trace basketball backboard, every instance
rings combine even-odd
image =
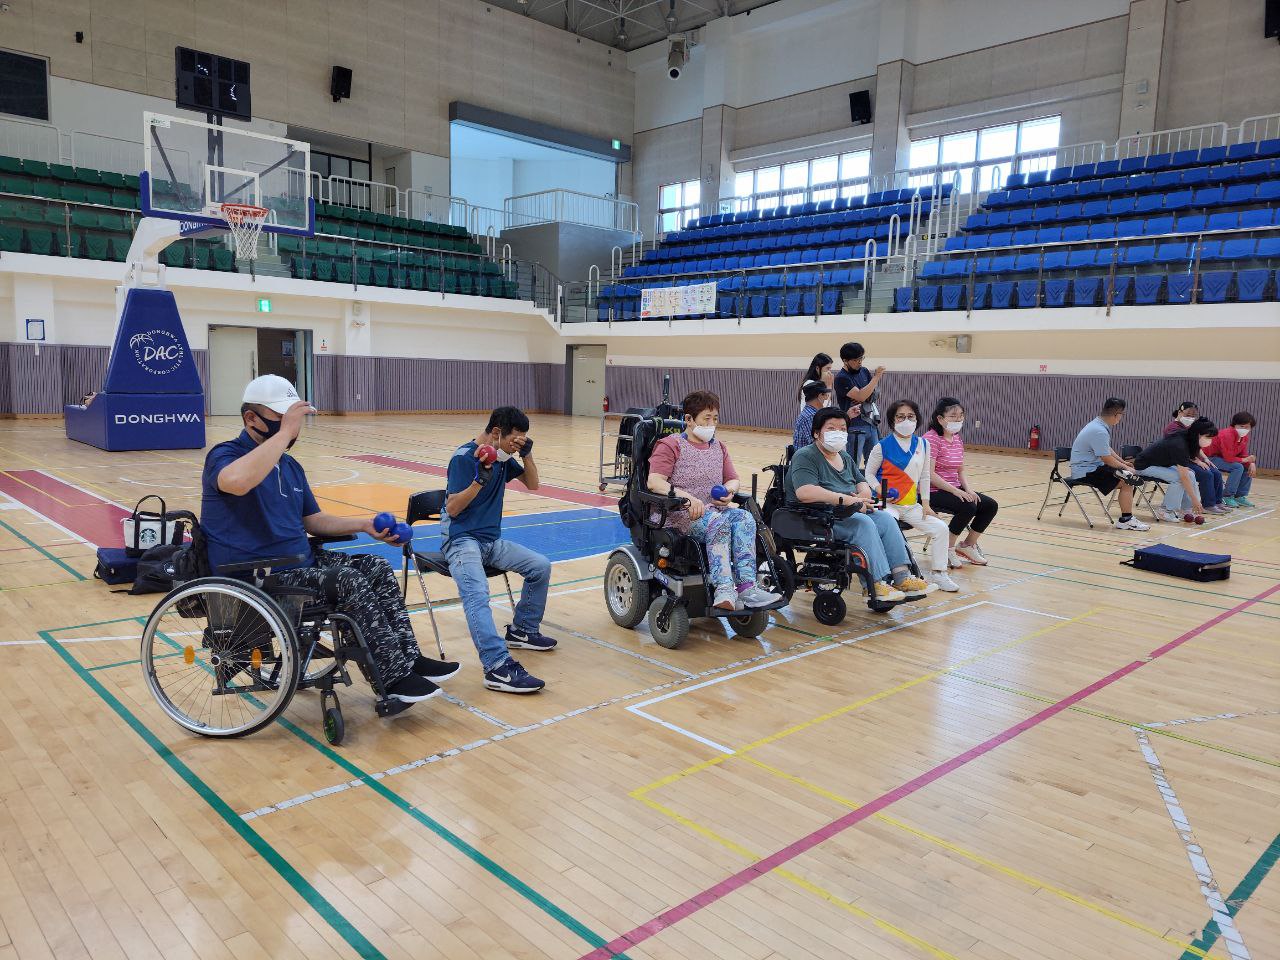
[[[194,228],[227,225],[219,210],[221,203],[250,204],[268,209],[263,232],[309,236],[314,233],[314,206],[312,200],[309,144],[266,134],[148,111],[143,116],[144,169],[141,175],[141,210],[147,216],[178,220]]]

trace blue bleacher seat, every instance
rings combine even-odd
[[[1040,281],[1036,279],[1017,281],[1017,307],[1022,308],[1033,308],[1039,306],[1040,294]]]
[[[1042,269],[1047,272],[1053,270],[1064,269],[1067,265],[1068,255],[1068,251],[1064,249],[1049,249],[1044,251]]]
[[[1017,257],[1012,255],[992,257],[990,270],[994,273],[1006,273],[1013,272],[1016,268]]]
[[[943,276],[949,278],[963,276],[969,272],[970,258],[956,256],[950,258],[943,264]]]
[[[992,272],[991,262],[992,258],[986,257],[978,257],[974,259],[973,270],[975,274],[986,274]]]
[[[1050,183],[1056,183],[1071,179],[1071,167],[1056,167],[1050,171],[1048,179]]]
[[[1062,242],[1075,242],[1087,240],[1088,226],[1084,224],[1077,224],[1068,226],[1062,228]]]
[[[1184,214],[1177,218],[1175,230],[1180,233],[1200,232],[1206,229],[1209,229],[1207,225],[1208,217],[1202,214]]]
[[[1011,307],[1015,284],[1011,281],[994,282],[990,286],[990,301],[992,309],[1007,309]]]
[[[783,307],[785,314],[789,316],[795,316],[801,314],[802,303],[803,299],[801,294],[797,292],[785,294]]]
[[[1129,238],[1141,236],[1145,233],[1145,227],[1146,221],[1140,218],[1121,220],[1116,223],[1116,238]]]
[[[1164,210],[1173,210],[1184,209],[1192,206],[1194,197],[1193,191],[1189,190],[1171,192],[1165,195],[1164,200]]]
[[[1150,173],[1143,173],[1130,176],[1129,181],[1129,191],[1135,193],[1147,191],[1153,187],[1154,175]]]
[[[1119,167],[1119,172],[1123,174],[1139,171],[1143,169],[1147,159],[1146,155],[1121,159]]]
[[[1014,232],[1012,238],[1012,245],[1021,246],[1034,245],[1036,242],[1036,237],[1037,231],[1033,229],[1022,229]]]
[[[1032,208],[1018,208],[1008,211],[1008,216],[1007,223],[1011,226],[1025,225],[1032,222],[1033,212]],[[1280,186],[1279,182],[1276,186]]]
[[[895,312],[911,312],[913,308],[914,289],[910,287],[899,287],[894,289],[894,308]]]
[[[1146,213],[1157,212],[1163,209],[1164,205],[1165,195],[1156,193],[1138,196],[1136,199],[1133,212],[1142,213]]]
[[[751,295],[747,300],[747,314],[751,317],[760,317],[765,315],[766,299],[763,295]]]
[[[780,273],[772,273],[765,275],[763,283],[763,289],[767,291],[774,290],[780,290],[784,285],[784,274]]]
[[[1010,173],[1006,179],[1005,188],[1020,187],[1026,183],[1026,178],[1025,174],[1019,173]]]
[[[1274,138],[1261,141],[1257,144],[1256,156],[1260,158],[1280,156],[1280,138]]]
[[[1030,189],[1028,195],[1029,202],[1038,203],[1047,200],[1051,197],[1053,188],[1046,184],[1042,184]]]
[[[1067,221],[1081,219],[1081,215],[1082,204],[1075,202],[1067,202],[1059,205],[1057,209],[1057,219],[1060,221]]]
[[[1071,169],[1071,179],[1078,181],[1093,177],[1096,173],[1097,164],[1093,163],[1075,164]]]
[[[1107,292],[1110,292],[1110,301],[1112,305],[1124,305],[1131,302],[1134,277],[1129,274],[1117,274],[1111,278],[1110,287],[1106,286],[1106,278],[1101,278],[1103,286],[1102,293],[1103,302],[1106,302]]]
[[[1240,164],[1236,163],[1226,163],[1219,166],[1211,168],[1208,173],[1208,180],[1210,184],[1226,185],[1238,179],[1240,175]]]
[[[1260,202],[1274,203],[1280,200],[1280,180],[1269,180],[1259,183],[1257,187],[1256,200]]]
[[[821,305],[822,303],[821,313],[828,315],[835,314],[840,312],[841,292],[837,289],[827,289],[822,292]],[[812,296],[812,293],[805,296]]]
[[[782,316],[783,297],[781,295],[769,295],[767,299],[765,316]]]
[[[1012,245],[1012,233],[1007,231],[992,232],[988,234],[986,246],[995,247],[1004,247]]]
[[[1070,283],[1068,278],[1052,278],[1044,280],[1044,307],[1061,307],[1066,306]]]
[[[1233,271],[1209,271],[1201,274],[1201,287],[1199,301],[1203,303],[1222,303],[1226,300],[1233,275]]]
[[[1113,217],[1126,215],[1135,211],[1137,203],[1137,198],[1129,196],[1113,198],[1107,205],[1106,213]]]
[[[1237,300],[1241,302],[1254,302],[1261,301],[1266,296],[1272,275],[1272,271],[1268,269],[1251,269],[1238,271],[1236,275],[1237,291]]]
[[[1259,259],[1271,259],[1280,257],[1280,237],[1272,236],[1258,240],[1254,256]]]
[[[1072,181],[1051,184],[1051,199],[1058,201],[1075,198],[1077,196],[1078,186],[1076,182]]]
[[[1240,224],[1240,214],[1237,212],[1222,212],[1209,215],[1205,228],[1209,230],[1230,230],[1237,229]]]
[[[1047,182],[1048,172],[1043,170],[1030,173],[1027,176],[1026,183],[1029,185],[1042,184]]]
[[[1096,164],[1093,176],[1100,178],[1113,175],[1119,171],[1119,160],[1111,160],[1107,161],[1101,161]]]
[[[1076,306],[1096,306],[1099,302],[1099,296],[1103,277],[1083,277],[1076,278],[1072,286],[1072,304]]]
[[[1220,163],[1227,158],[1227,148],[1224,146],[1214,146],[1210,147],[1202,147],[1199,152],[1198,159],[1198,163],[1203,166],[1208,166],[1214,164]]]
[[[1090,249],[1073,249],[1068,252],[1068,257],[1067,266],[1074,269],[1090,267],[1095,265],[1097,251]]]
[[[1103,180],[1101,187],[1101,193],[1106,194],[1119,194],[1127,192],[1129,179],[1127,175]]]
[[[1135,277],[1134,284],[1134,305],[1148,305],[1156,303],[1159,298],[1165,279],[1164,274],[1140,274]]]
[[[1101,195],[1101,185],[1103,181],[1100,179],[1093,179],[1079,182],[1077,186],[1077,196],[1081,198],[1086,198]]]
[[[1232,184],[1224,190],[1223,205],[1234,205],[1250,203],[1255,200],[1258,185],[1253,183]]]
[[[1052,227],[1041,227],[1037,233],[1037,242],[1042,244],[1047,243],[1054,243],[1061,242],[1062,238],[1062,228],[1056,226]]]
[[[1114,239],[1116,232],[1116,225],[1115,221],[1109,220],[1090,224],[1088,230],[1088,239],[1096,241]]]
[[[1254,255],[1255,241],[1251,238],[1244,238],[1240,239],[1232,239],[1223,241],[1219,259],[1226,260],[1238,260],[1249,259]]]
[[[1154,257],[1154,247],[1151,245],[1133,245],[1124,249],[1122,257],[1122,262],[1130,266],[1141,265],[1151,263]]]
[[[1199,256],[1202,261],[1220,260],[1221,241],[1217,240],[1206,240],[1199,243]]]
[[[1016,256],[1014,264],[1013,271],[1019,273],[1034,272],[1040,270],[1040,255],[1037,253],[1025,253]]]
[[[1158,190],[1166,189],[1179,186],[1181,182],[1181,171],[1175,170],[1164,170],[1154,174],[1153,181],[1153,187]]]
[[[1230,160],[1241,160],[1250,159],[1255,156],[1257,148],[1257,142],[1248,142],[1231,145],[1227,150],[1227,158]]]
[[[1224,203],[1224,188],[1220,186],[1212,186],[1199,188],[1194,191],[1192,205],[1195,207],[1208,207],[1218,205]]]
[[[1191,258],[1190,245],[1186,243],[1176,242],[1158,244],[1155,257],[1155,262],[1164,264],[1188,262]]]
[[[1262,208],[1258,209],[1245,210],[1240,213],[1239,226],[1243,229],[1257,229],[1267,227],[1271,225],[1274,212],[1271,208]]]
[[[717,297],[717,308],[718,314],[722,317],[732,317],[737,315],[737,297],[730,295],[722,295]]]
[[[1177,150],[1172,155],[1170,166],[1176,168],[1180,168],[1193,166],[1198,162],[1199,149]]]
[[[985,309],[989,306],[990,284],[985,282],[981,282],[973,284],[973,291],[970,303],[970,309]]]
[[[1195,188],[1202,186],[1208,182],[1208,169],[1203,167],[1190,169],[1184,170],[1181,177],[1181,183],[1182,187]]]
[[[944,251],[961,250],[965,248],[967,238],[960,236],[949,236],[946,240],[944,246]]]
[[[966,284],[948,284],[941,287],[940,302],[940,308],[944,310],[955,310],[964,309],[964,299],[967,288]]]
[[[985,199],[984,206],[991,208],[998,207],[1008,202],[1008,192],[1003,190],[997,190],[989,193]]]
[[[1155,171],[1165,169],[1171,162],[1171,153],[1162,153],[1148,156],[1145,160],[1144,166],[1144,170],[1149,171]]]
[[[1239,180],[1257,180],[1270,178],[1276,169],[1276,162],[1272,159],[1259,159],[1245,162],[1241,166]]]
[[[1166,282],[1166,299],[1169,304],[1184,304],[1190,302],[1195,277],[1188,273],[1168,274]]]
[[[1046,204],[1033,211],[1031,221],[1034,224],[1038,226],[1054,222],[1057,216],[1057,207],[1053,204]]]

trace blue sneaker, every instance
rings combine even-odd
[[[557,646],[557,641],[543,635],[538,632],[528,632],[509,625],[506,632],[506,643],[509,648],[525,649],[539,651],[551,651]]]
[[[506,661],[484,674],[484,684],[486,688],[497,691],[520,694],[536,693],[545,686],[544,681],[531,675],[515,660],[509,657]]]

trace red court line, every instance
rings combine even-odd
[[[537,491],[528,491],[534,495],[587,506],[617,507],[617,499],[596,494],[542,484]],[[380,455],[352,455],[344,458],[397,468],[438,477],[445,477],[447,472],[445,468],[419,462]]]
[[[118,546],[123,544],[120,519],[129,516],[129,512],[112,503],[62,481],[42,471],[26,470],[0,471],[0,491],[47,519],[52,521],[95,546]]]
[[[608,960],[639,944],[844,831],[995,749],[1205,632],[1234,615],[1280,591],[1279,583],[1259,594],[1219,614],[1139,659],[1094,682],[974,747],[940,764],[712,886],[597,949],[583,955],[579,960]]]

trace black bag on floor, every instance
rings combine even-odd
[[[1157,545],[1136,549],[1132,561],[1122,561],[1122,564],[1141,570],[1161,573],[1201,582],[1229,579],[1231,555],[1194,552],[1162,544]]]
[[[137,569],[130,595],[170,592],[178,578],[175,563],[178,554],[186,548],[182,545],[162,544],[148,549],[135,561]]]
[[[130,583],[134,580],[137,571],[138,559],[130,556],[124,548],[99,548],[96,552],[97,563],[94,572],[94,577],[109,585],[118,585]]]

